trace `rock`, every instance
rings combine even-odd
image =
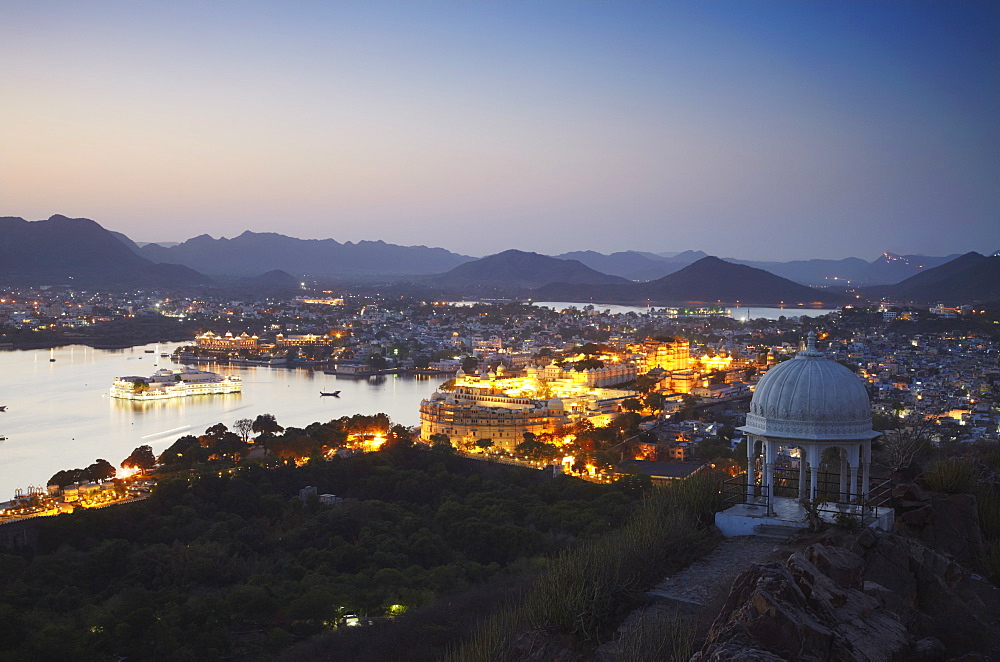
[[[860,533],[851,549],[863,558],[865,587],[873,589],[868,593],[878,599],[883,606],[897,614],[915,639],[934,636],[946,645],[947,654],[953,656],[976,650],[987,651],[1000,633],[996,618],[995,593],[987,583],[973,580],[970,572],[952,559],[929,548],[917,540],[894,534],[880,533],[870,529]],[[894,594],[899,599],[890,598],[870,584],[879,585]]]
[[[931,501],[931,494],[915,483],[909,482],[894,485],[892,491],[892,498],[895,502],[897,508],[901,507],[903,502],[917,503],[922,505]]]
[[[731,642],[717,647],[709,655],[704,655],[700,652],[696,653],[689,662],[785,662],[786,658],[781,657],[770,652],[754,648],[747,648],[735,643]]]
[[[793,554],[786,563],[756,566],[739,577],[719,616],[713,624],[701,653],[703,660],[737,659],[731,655],[735,650],[763,651],[784,659],[809,660],[848,659],[890,659],[908,648],[912,642],[902,624],[891,612],[879,609],[879,601],[860,590],[860,559],[846,549],[833,551],[821,545],[812,545],[806,554]],[[823,572],[810,558],[820,559],[821,564],[830,568],[848,585],[855,584],[858,588],[844,587]]]
[[[943,643],[939,640],[933,637],[927,637],[916,642],[907,656],[908,662],[941,662],[946,659],[946,649]]]
[[[796,659],[801,660],[911,660],[930,662],[971,654],[996,655],[1000,636],[1000,590],[972,574],[947,555],[933,551],[920,541],[867,528],[840,548],[831,537],[790,556],[786,562],[754,566],[737,578],[725,603],[711,627],[703,647],[695,659],[700,661]]]
[[[959,562],[973,568],[977,568],[986,551],[979,525],[977,504],[975,496],[968,494],[942,495],[929,493],[912,482],[894,486],[892,494],[894,504],[897,510],[897,526],[902,534],[920,539],[927,546],[937,551],[952,555]]]
[[[861,557],[843,548],[831,547],[823,545],[811,545],[806,551],[806,555],[810,562],[839,585],[844,588],[862,588],[863,581],[864,565]]]
[[[928,504],[902,512],[898,520],[908,526],[921,529],[934,521],[934,509]]]

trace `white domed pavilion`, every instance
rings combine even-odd
[[[825,357],[815,346],[815,335],[810,331],[806,349],[792,359],[776,365],[762,377],[753,394],[745,425],[740,429],[748,435],[748,476],[755,476],[757,442],[762,442],[764,461],[758,484],[773,498],[774,468],[779,446],[798,447],[800,454],[799,500],[816,499],[818,470],[823,453],[828,448],[840,448],[841,466],[840,502],[850,502],[867,498],[870,478],[871,440],[881,434],[873,430],[869,397],[863,383],[850,369]],[[860,489],[858,481],[859,468],[861,472]]]
[[[827,503],[820,508],[828,518],[837,513],[846,513],[860,517],[863,524],[891,529],[894,512],[886,506],[883,484],[873,494],[870,488],[871,441],[880,434],[873,430],[869,398],[864,383],[848,368],[828,358],[816,349],[815,334],[809,333],[806,350],[768,370],[760,380],[753,394],[745,425],[740,428],[747,436],[747,475],[726,482],[728,487],[737,489],[725,499],[733,506],[716,514],[716,523],[726,536],[764,533],[769,526],[783,529],[805,526],[805,501]],[[775,494],[776,486],[787,490],[795,484],[794,474],[776,477],[776,465],[780,448],[797,449],[799,457],[797,498]],[[818,485],[819,472],[824,451],[837,448],[840,460],[839,485]]]

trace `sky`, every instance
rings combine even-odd
[[[989,1],[780,0],[671,2],[517,0],[309,2],[0,0],[0,214],[36,220],[55,214],[91,218],[138,241],[180,241],[199,234],[233,237],[246,230],[312,238],[438,246],[475,257],[514,248],[552,254],[576,250],[676,252],[691,249],[741,259],[873,258],[883,251],[936,255],[1000,250],[1000,3]]]

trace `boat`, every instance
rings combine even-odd
[[[145,352],[143,353],[151,353],[149,354],[155,353],[155,350],[152,350],[148,349],[143,351]]]
[[[169,358],[169,353],[163,352],[165,353],[161,353],[160,356],[162,358]]]
[[[320,392],[321,397],[330,396],[335,397],[339,397],[341,391],[337,390],[339,391],[329,392]]]
[[[157,371],[150,377],[124,376],[116,378],[110,389],[110,396],[119,399],[142,401],[162,400],[193,395],[205,395],[242,393],[242,380],[238,377],[218,374],[186,367],[178,369],[163,368]]]
[[[5,412],[7,408],[7,406],[0,406],[0,412]]]

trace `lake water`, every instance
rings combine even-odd
[[[240,376],[245,384],[241,394],[193,396],[144,404],[110,398],[107,393],[115,377],[125,375],[148,376],[161,367],[181,367],[160,355],[186,343],[175,343],[116,350],[97,350],[79,345],[50,350],[0,351],[0,405],[7,405],[7,412],[0,412],[0,446],[0,502],[12,498],[15,488],[43,484],[58,470],[85,467],[102,457],[117,467],[137,445],[150,444],[157,455],[183,434],[199,434],[219,421],[231,427],[234,420],[272,413],[281,425],[300,427],[349,415],[385,412],[394,422],[410,426],[419,425],[419,401],[431,394],[444,378],[409,377],[389,375],[367,379],[340,377],[302,369],[200,365],[201,369]],[[320,397],[319,391],[341,391],[340,397]]]
[[[819,316],[837,312],[839,309],[813,309],[799,306],[782,308],[764,307],[730,307],[726,307],[727,316],[737,320],[743,321],[762,318],[770,320],[776,320],[782,316],[788,317]],[[633,306],[595,303],[591,304],[563,302],[534,302],[534,305],[547,307],[557,311],[572,307],[582,309],[587,305],[593,305],[596,310],[601,312],[609,311],[613,314],[621,314],[631,312],[642,314],[651,312],[650,308],[643,306]],[[663,308],[653,307],[655,311]]]

